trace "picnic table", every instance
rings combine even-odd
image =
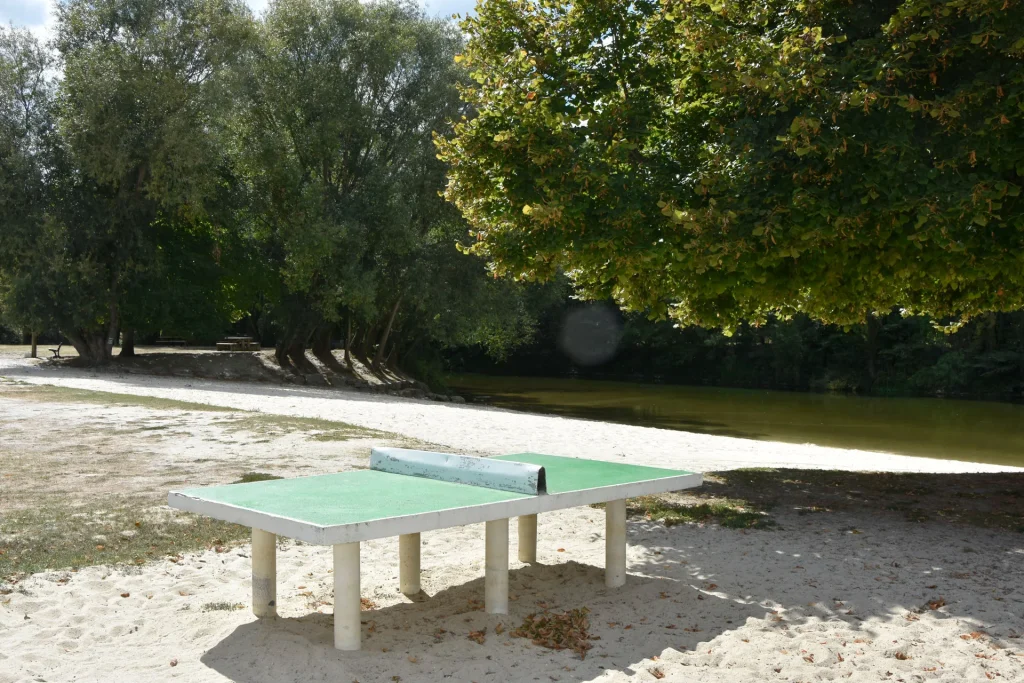
[[[231,352],[246,351],[258,351],[262,348],[259,342],[248,336],[233,336],[231,337],[226,337],[221,341],[216,343],[216,347],[217,351],[227,351]]]
[[[509,518],[518,516],[519,534],[518,556],[521,562],[536,562],[537,515],[544,512],[606,502],[606,538],[605,584],[611,588],[623,585],[626,579],[626,498],[700,486],[702,475],[691,472],[568,457],[528,453],[486,458],[392,448],[374,448],[369,469],[316,476],[170,491],[169,506],[252,527],[252,609],[257,618],[276,615],[276,536],[285,536],[313,544],[333,546],[334,582],[334,639],[337,650],[360,649],[360,541],[399,536],[400,591],[409,596],[420,593],[420,532],[485,522],[485,610],[492,614],[508,614]]]

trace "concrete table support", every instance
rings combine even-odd
[[[485,535],[485,609],[488,614],[508,614],[509,519],[505,518],[486,522]]]
[[[535,563],[537,560],[537,514],[530,514],[518,516],[518,558],[520,562],[527,563]]]
[[[400,591],[407,596],[415,596],[421,592],[421,537],[419,533],[399,535]]]
[[[625,584],[626,577],[626,499],[620,499],[606,503],[606,557],[605,584],[609,587],[618,587]]]
[[[276,535],[256,528],[252,528],[252,608],[254,615],[261,618],[276,616]]]
[[[334,640],[336,649],[348,651],[359,650],[361,646],[360,603],[360,543],[355,542],[333,545],[334,580]]]

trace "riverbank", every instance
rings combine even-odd
[[[284,680],[435,681],[696,681],[700,683],[815,680],[1024,681],[1024,535],[993,513],[1024,515],[1024,472],[1011,468],[664,430],[335,390],[48,369],[19,359],[0,358],[10,389],[0,400],[0,474],[0,507],[22,500],[21,508],[37,512],[41,500],[78,507],[64,515],[82,524],[83,551],[92,555],[75,570],[42,570],[0,586],[0,683],[109,680],[271,683]],[[363,543],[364,651],[340,654],[331,647],[331,557],[328,549],[285,541],[278,551],[279,618],[260,623],[249,612],[250,558],[244,531],[197,529],[193,539],[163,536],[161,495],[169,487],[232,482],[248,471],[290,476],[365,467],[370,442],[488,453],[534,450],[709,471],[702,491],[631,503],[627,586],[617,590],[603,587],[603,511],[587,507],[541,515],[536,566],[511,561],[509,616],[483,614],[483,527],[478,525],[423,534],[423,586],[430,598],[414,603],[397,592],[397,542],[387,539]],[[529,614],[588,608],[592,648],[582,660],[572,652],[550,650],[510,634]],[[18,533],[40,533],[40,545],[60,550],[47,519]],[[104,552],[130,554],[119,564],[102,560]],[[794,462],[811,464],[815,471],[779,469]],[[771,470],[736,470],[755,462]],[[844,474],[843,467],[883,474]],[[4,526],[14,516],[0,509]]]
[[[941,473],[1019,471],[1010,466],[922,457],[912,457],[884,452],[741,438],[731,436],[686,432],[556,416],[523,413],[479,405],[465,406],[336,389],[301,386],[277,386],[237,382],[122,374],[113,369],[54,368],[40,362],[0,355],[0,375],[25,382],[170,399],[289,416],[343,421],[361,427],[395,433],[460,452],[488,455],[528,451],[622,461],[698,471],[707,471],[754,467],[769,467]]]
[[[672,385],[658,385],[603,380],[472,375],[452,375],[448,384],[475,402],[520,411],[764,441],[777,441],[871,451],[1024,467],[1024,405],[994,402],[927,398],[883,398],[832,394]]]

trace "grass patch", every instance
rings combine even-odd
[[[694,491],[693,495],[711,500],[725,498],[743,500],[756,510],[790,510],[802,515],[811,512],[858,512],[872,515],[893,513],[912,523],[948,523],[992,529],[1024,532],[1024,475],[1015,473],[949,474],[901,473],[751,468],[707,473],[704,486]]]
[[[252,412],[246,412],[245,416],[238,419],[227,419],[220,423],[229,432],[244,431],[263,436],[279,436],[284,434],[300,432],[305,433],[312,433],[308,438],[314,441],[326,441],[337,442],[358,439],[380,438],[390,436],[380,431],[340,422],[317,418],[294,417]]]
[[[8,512],[0,520],[0,580],[10,580],[21,574],[102,564],[143,564],[149,560],[214,547],[225,548],[250,538],[250,530],[246,527],[158,507],[143,501],[134,499],[105,504],[98,502],[87,506],[71,507],[57,501],[45,502],[32,509]]]
[[[245,605],[238,603],[231,603],[222,601],[220,602],[210,602],[206,603],[201,606],[201,611],[205,612],[214,611],[232,611],[244,609]]]
[[[777,526],[776,522],[764,513],[752,509],[743,501],[726,500],[687,505],[668,502],[656,496],[644,496],[627,501],[627,514],[657,521],[661,521],[667,526],[689,523],[716,523],[723,527],[733,529],[770,529]]]
[[[175,410],[236,413],[245,412],[234,408],[225,407],[158,397],[96,391],[51,385],[19,384],[16,389],[5,391],[6,394],[25,400],[37,400],[43,402],[74,402],[96,404],[111,406],[129,406],[142,407],[160,410]],[[10,383],[4,382],[5,387]]]
[[[354,439],[385,438],[395,438],[395,435],[342,422],[318,418],[292,417],[158,397],[96,391],[49,385],[38,385],[5,381],[2,385],[12,387],[4,393],[16,398],[44,402],[76,402],[112,406],[130,406],[161,410],[196,411],[230,414],[219,425],[229,432],[245,431],[260,435],[278,436],[294,432],[312,433],[308,438],[315,441],[339,442]],[[159,431],[169,429],[172,425],[143,426],[138,431]]]
[[[232,482],[233,484],[248,483],[264,481],[277,480],[282,479],[282,477],[262,472],[254,472],[247,472],[242,474],[239,480]]]

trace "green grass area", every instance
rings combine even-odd
[[[202,605],[201,611],[205,612],[212,611],[231,611],[244,609],[246,605],[239,603],[231,603],[222,601],[220,602],[209,602]]]
[[[286,416],[158,397],[96,391],[49,385],[38,385],[4,379],[3,385],[10,388],[7,394],[15,398],[48,402],[80,402],[114,407],[123,406],[141,407],[156,410],[197,411],[228,414],[219,425],[231,432],[245,431],[260,435],[271,436],[298,432],[311,433],[309,439],[315,441],[337,442],[358,439],[384,438],[397,439],[396,435],[343,422],[317,418]],[[141,427],[138,432],[161,431],[171,428],[171,424]]]
[[[661,521],[667,526],[689,523],[715,523],[723,527],[733,529],[756,529],[763,530],[775,528],[777,523],[764,512],[752,509],[747,501],[725,500],[693,504],[672,503],[655,496],[644,496],[627,501],[627,514],[652,520]]]
[[[229,431],[245,431],[264,436],[271,436],[297,432],[312,433],[308,439],[316,441],[331,441],[336,442],[354,439],[391,438],[395,436],[376,430],[327,419],[285,416],[247,411],[237,411],[242,413],[242,417],[225,419],[221,424]]]
[[[704,485],[697,495],[715,498],[731,498],[743,500],[757,510],[791,510],[803,515],[814,513],[827,514],[839,511],[897,515],[912,523],[949,523],[1024,533],[1024,475],[1013,473],[977,474],[950,474],[859,472],[770,468],[749,468],[727,471],[706,473]]]
[[[25,400],[35,400],[43,402],[72,402],[96,404],[114,407],[121,406],[141,407],[159,410],[173,410],[230,413],[241,413],[246,412],[233,408],[150,396],[96,391],[51,385],[18,383],[7,381],[4,386],[17,387],[5,393],[13,397]]]
[[[627,499],[627,516],[662,522],[667,526],[691,523],[713,523],[729,529],[752,529],[765,530],[777,528],[778,524],[765,511],[757,509],[745,500],[719,499],[703,502],[696,500],[692,502],[681,503],[671,502],[659,496],[654,495]],[[605,504],[595,504],[590,507],[605,509]]]
[[[267,473],[253,471],[255,472],[247,472],[242,474],[238,481],[232,482],[236,484],[243,483],[249,483],[263,481],[278,480],[283,478],[281,477]]]
[[[35,508],[6,512],[0,520],[0,580],[10,580],[17,575],[53,569],[67,569],[100,564],[142,564],[150,560],[213,547],[226,548],[250,538],[250,530],[246,527],[213,520],[206,517],[159,508],[142,499],[123,499],[116,501],[96,501],[84,506],[70,507],[57,500],[44,501]]]

